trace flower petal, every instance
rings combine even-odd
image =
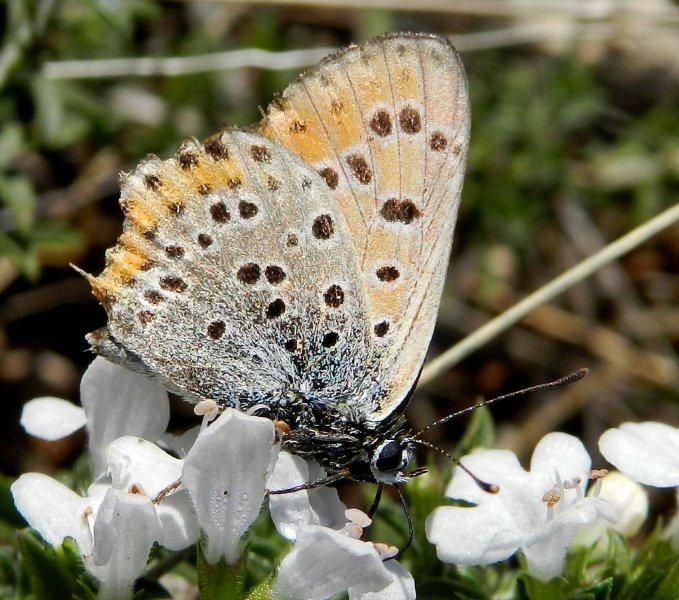
[[[648,494],[645,489],[636,482],[621,473],[615,471],[608,474],[602,482],[602,488],[598,498],[607,502],[617,513],[617,521],[614,528],[625,536],[632,537],[638,533],[648,514],[649,506]]]
[[[20,423],[29,435],[49,441],[53,441],[70,435],[85,425],[86,421],[85,411],[80,407],[68,401],[54,397],[40,397],[26,403],[23,408]]]
[[[314,489],[285,494],[269,496],[269,508],[272,519],[280,534],[291,540],[295,540],[297,528],[301,525],[323,525],[332,529],[341,529],[346,521],[344,513],[346,509],[334,488],[323,486]],[[306,482],[319,480],[326,476],[325,471],[316,462],[308,462],[302,458],[282,451],[278,456],[274,470],[267,485],[270,490],[289,488]]]
[[[393,578],[391,583],[381,590],[376,592],[364,591],[356,586],[349,587],[349,600],[414,600],[416,596],[414,580],[411,574],[399,563],[395,560],[390,560],[383,563]]]
[[[92,516],[96,518],[99,508],[105,497],[108,491],[112,486],[110,481],[110,477],[102,477],[97,480],[88,486],[87,493],[85,500],[87,503],[88,511],[91,511]]]
[[[113,440],[126,435],[138,436],[154,440],[160,438],[167,426],[169,419],[169,403],[166,391],[148,377],[114,364],[98,356],[88,368],[81,381],[81,402],[86,412],[90,449],[95,475],[102,473],[106,467],[105,449]]]
[[[183,465],[183,461],[170,455],[153,443],[138,437],[126,436],[117,439],[110,444],[106,450],[107,463],[113,479],[114,487],[127,490],[131,485],[135,484],[140,488],[139,492],[153,499],[163,490],[180,479]]]
[[[587,483],[587,479],[591,466],[591,460],[582,442],[577,438],[571,435],[559,432],[553,432],[544,436],[536,446],[531,459],[530,471],[533,476],[540,474],[546,481],[553,482],[556,472],[564,482],[579,477],[583,490]]]
[[[648,514],[649,503],[648,496],[644,488],[636,482],[619,472],[613,470],[602,480],[602,486],[598,499],[606,502],[617,514],[617,521],[614,526],[602,520],[586,528],[581,529],[576,538],[576,543],[580,545],[589,546],[601,539],[606,540],[606,533],[611,527],[626,537],[632,537],[638,533]]]
[[[602,499],[591,497],[582,499],[557,516],[531,540],[524,543],[522,550],[527,560],[529,573],[544,582],[560,575],[563,571],[568,548],[582,528],[589,527],[596,524],[602,518],[615,523],[616,517],[615,510]]]
[[[94,524],[94,550],[91,558],[85,561],[88,569],[101,583],[99,597],[108,598],[124,598],[131,593],[134,583],[145,568],[152,545],[161,537],[161,524],[151,501],[145,496],[123,492],[115,489],[109,489],[101,505]]]
[[[460,460],[464,466],[482,480],[488,483],[498,485],[501,493],[505,487],[513,485],[515,481],[525,479],[526,473],[513,452],[504,450],[482,450],[465,456]],[[463,469],[456,468],[452,479],[445,492],[446,497],[459,499],[478,504],[483,503],[494,495],[483,491]]]
[[[597,518],[597,512],[594,506],[583,501],[576,506],[570,507],[565,513],[540,532],[538,537],[524,546],[522,550],[528,564],[528,572],[534,577],[545,582],[562,574],[566,563],[566,556],[569,546],[577,534],[580,528],[595,522]]]
[[[673,487],[679,485],[679,429],[662,423],[651,422],[625,423],[618,428],[606,431],[599,439],[599,448],[604,457],[625,475],[643,484],[659,487]]]
[[[393,574],[387,569],[372,544],[351,538],[336,531],[321,526],[308,525],[299,527],[297,541],[293,548],[280,564],[275,587],[276,597],[292,600],[321,600],[353,588],[363,594],[382,590],[393,582]]]
[[[199,523],[207,535],[206,559],[210,563],[216,563],[223,554],[229,564],[235,563],[240,555],[239,540],[258,516],[266,491],[265,484],[272,470],[278,450],[275,440],[274,425],[269,419],[247,416],[232,409],[228,409],[201,433],[186,457],[182,478],[184,485],[188,488],[194,503]]]
[[[543,582],[546,582],[562,574],[565,566],[567,551],[573,536],[573,529],[568,529],[562,528],[555,531],[548,537],[534,543],[522,549],[524,555],[527,563],[528,571],[532,576]]]
[[[191,428],[180,434],[165,433],[160,439],[161,446],[172,451],[181,458],[184,459],[195,442],[202,428],[200,424]]]
[[[187,490],[182,490],[164,498],[156,507],[157,512],[162,524],[162,534],[159,544],[170,550],[175,551],[182,550],[197,541],[200,531],[193,503]]]
[[[506,514],[493,505],[484,504],[476,507],[466,508],[446,506],[437,508],[426,520],[426,538],[436,546],[438,558],[445,562],[461,565],[471,565],[490,564],[506,559],[516,552],[522,542],[524,534]]]
[[[38,473],[22,474],[12,485],[11,490],[16,507],[29,524],[33,528],[49,543],[54,546],[59,546],[67,536],[74,538],[82,554],[88,554],[92,548],[90,529],[84,514],[88,500],[83,498],[58,481],[46,475]]]

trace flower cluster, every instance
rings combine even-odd
[[[89,438],[89,449],[96,480],[82,497],[55,479],[38,473],[23,474],[12,486],[16,507],[49,544],[59,546],[67,536],[76,541],[86,569],[100,581],[100,598],[129,598],[137,578],[143,573],[154,543],[176,552],[195,543],[202,531],[205,537],[205,559],[212,564],[223,558],[229,565],[238,561],[242,550],[241,539],[258,516],[268,489],[285,489],[326,475],[319,466],[279,451],[278,435],[271,420],[228,409],[218,416],[212,405],[200,404],[195,410],[204,415],[203,424],[178,437],[166,434],[170,408],[166,391],[144,376],[97,358],[86,372],[81,385],[82,408],[57,398],[39,398],[26,404],[21,423],[31,435],[52,441],[86,426]],[[326,598],[348,590],[350,598],[409,600],[415,597],[413,577],[392,558],[396,552],[392,547],[360,540],[371,520],[359,510],[346,508],[332,488],[319,488],[270,497],[270,512],[277,530],[296,543],[279,568],[275,591],[280,598],[300,599]]]
[[[242,538],[258,516],[267,497],[270,516],[280,535],[295,543],[280,565],[270,593],[280,599],[322,599],[346,592],[351,600],[409,600],[415,598],[415,584],[409,572],[396,560],[398,550],[391,546],[362,540],[372,518],[357,509],[347,509],[333,488],[321,487],[268,496],[267,490],[280,490],[323,479],[327,475],[319,465],[280,450],[280,434],[272,421],[228,409],[220,414],[214,401],[200,402],[194,410],[203,422],[180,436],[168,435],[169,404],[166,390],[147,377],[96,358],[81,382],[81,408],[58,398],[39,398],[26,404],[22,417],[23,427],[34,436],[53,441],[85,426],[95,480],[81,496],[56,480],[39,473],[24,474],[11,486],[16,505],[29,524],[49,543],[58,547],[67,536],[76,542],[87,570],[99,581],[100,598],[130,598],[136,581],[144,571],[154,544],[177,552],[203,539],[202,550],[208,563],[237,563],[243,550]],[[598,442],[603,456],[622,472],[591,471],[591,460],[580,440],[564,433],[550,433],[537,444],[527,471],[511,451],[481,450],[461,458],[466,469],[500,488],[496,493],[480,488],[466,470],[456,469],[445,496],[465,504],[438,506],[427,519],[426,534],[442,561],[462,565],[481,565],[501,561],[521,551],[531,574],[544,582],[562,574],[569,546],[602,544],[610,527],[629,537],[638,531],[648,512],[647,494],[637,482],[662,487],[679,485],[679,430],[659,423],[628,423],[606,432]],[[669,531],[679,532],[678,522]],[[679,547],[679,533],[672,534]]]
[[[630,537],[638,533],[648,513],[648,497],[639,483],[659,487],[679,487],[679,429],[660,423],[625,423],[618,428],[608,430],[598,439],[601,454],[620,471],[608,473],[605,469],[590,471],[590,459],[582,443],[575,437],[561,433],[550,433],[539,442],[534,451],[529,471],[524,471],[511,451],[483,450],[462,458],[467,469],[500,486],[496,495],[481,490],[466,472],[458,468],[446,491],[446,496],[471,503],[471,507],[443,506],[433,511],[427,522],[427,537],[436,547],[440,560],[461,565],[489,564],[506,559],[519,550],[524,554],[529,573],[544,582],[562,574],[568,549],[572,545],[590,546],[604,542],[608,528],[613,527],[621,534]],[[666,530],[679,551],[679,517]],[[588,480],[596,480],[586,495]]]
[[[596,494],[584,496],[590,472],[590,459],[583,445],[577,438],[563,433],[551,433],[544,437],[536,447],[531,460],[530,471],[524,471],[513,453],[501,450],[484,450],[466,457],[463,464],[473,472],[479,473],[500,487],[496,495],[481,490],[463,470],[457,470],[446,491],[447,496],[475,504],[469,508],[446,506],[436,509],[427,522],[427,537],[436,547],[440,560],[457,564],[488,564],[506,559],[520,549],[527,560],[529,571],[540,579],[546,581],[560,574],[563,570],[567,549],[580,529],[590,526],[602,519],[615,523],[617,517],[613,508]]]

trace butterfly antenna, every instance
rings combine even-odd
[[[341,480],[348,476],[349,472],[345,469],[337,473],[332,474],[324,478],[309,482],[305,482],[301,484],[292,487],[281,489],[267,490],[268,495],[282,495],[301,491],[314,489],[320,487],[326,486]]]
[[[587,367],[573,372],[565,376],[553,381],[533,386],[490,399],[480,403],[463,409],[440,419],[432,423],[417,433],[413,439],[415,442],[425,432],[434,427],[450,421],[460,416],[496,402],[507,399],[528,394],[537,391],[570,385],[584,378],[588,372]]]
[[[416,439],[412,439],[413,442],[417,444],[433,450],[445,456],[459,467],[472,478],[479,488],[488,493],[492,493],[493,494],[498,493],[500,488],[495,484],[488,483],[482,480],[473,473],[456,457],[442,449],[424,440]]]

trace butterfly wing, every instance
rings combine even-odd
[[[294,389],[311,400],[332,397],[339,403],[366,388],[364,366],[371,361],[369,326],[355,254],[344,219],[322,179],[301,160],[276,143],[252,133],[236,131],[217,134],[203,144],[186,142],[173,160],[147,159],[122,184],[121,204],[127,216],[118,245],[107,252],[107,266],[99,277],[89,276],[94,292],[109,313],[108,330],[89,336],[96,351],[161,377],[166,386],[196,401],[207,397],[225,405],[248,407],[281,398]]]
[[[411,34],[385,36],[362,46],[353,46],[328,59],[290,85],[269,108],[259,128],[263,134],[281,143],[310,164],[324,179],[344,215],[357,253],[365,292],[376,367],[375,377],[384,383],[374,404],[363,403],[368,417],[380,421],[401,406],[419,373],[433,330],[447,267],[461,191],[469,136],[470,115],[465,74],[457,53],[444,38]]]

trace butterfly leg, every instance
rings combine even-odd
[[[161,490],[153,500],[152,502],[155,504],[159,504],[164,498],[181,487],[182,482],[181,478],[170,484],[165,488]]]
[[[407,520],[408,526],[408,538],[405,545],[399,549],[398,553],[392,557],[385,559],[386,560],[396,559],[402,555],[412,543],[414,534],[414,531],[412,519],[409,509],[401,488],[397,485],[394,485],[397,492]]]
[[[383,491],[383,485],[379,484],[375,496],[367,513],[370,518],[373,518],[377,510],[381,500]]]
[[[350,472],[346,469],[339,472],[318,480],[297,485],[289,488],[274,490],[269,490],[267,491],[269,495],[278,495],[307,490],[329,485],[347,477]]]
[[[374,498],[368,510],[367,514],[371,521],[376,513],[380,503],[382,496],[384,486],[381,484],[379,484]],[[370,530],[372,526],[372,522],[368,527],[364,528],[363,534],[366,535]]]

